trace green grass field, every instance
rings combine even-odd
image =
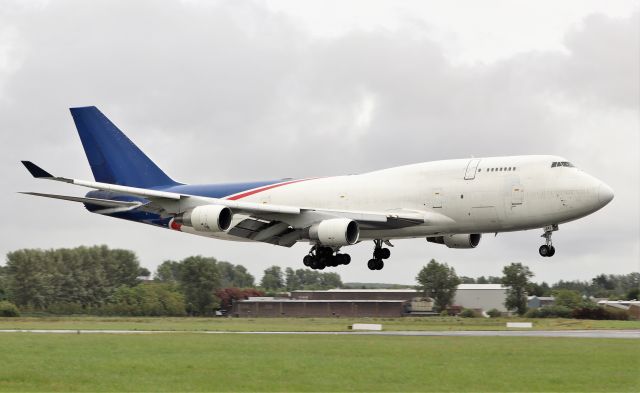
[[[640,321],[605,321],[562,319],[538,319],[500,318],[496,319],[441,317],[415,318],[254,318],[204,318],[98,317],[83,316],[63,317],[50,317],[0,318],[0,329],[90,329],[135,330],[234,331],[345,331],[354,323],[381,323],[386,330],[506,330],[506,321],[533,321],[534,330],[599,329],[640,329]]]
[[[422,391],[536,391],[635,392],[640,391],[640,340],[609,339],[478,337],[416,337],[305,335],[230,335],[223,334],[137,335],[76,334],[69,335],[6,333],[0,335],[0,391],[392,391],[399,392]]]

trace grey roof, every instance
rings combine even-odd
[[[274,298],[275,299],[261,298],[255,299],[251,298],[246,300],[240,300],[237,302],[244,303],[403,303],[407,301],[403,300],[334,300],[330,299],[322,300],[292,299]]]

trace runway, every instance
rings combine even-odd
[[[260,331],[174,331],[148,330],[53,330],[31,329],[3,329],[0,333],[24,333],[47,334],[234,334],[257,335],[348,335],[357,336],[364,335],[387,336],[405,336],[432,337],[447,336],[470,337],[557,337],[580,338],[603,338],[626,339],[640,339],[640,330],[561,330],[557,331],[537,330],[481,331],[477,330],[473,331],[368,331],[310,332],[280,331],[276,332]]]

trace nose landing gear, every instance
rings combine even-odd
[[[303,264],[308,267],[315,270],[322,270],[326,267],[333,267],[341,265],[348,265],[351,260],[350,254],[343,254],[336,251],[334,252],[333,248],[329,247],[314,245],[309,252],[303,259]]]
[[[556,224],[544,227],[544,233],[541,237],[545,238],[545,244],[539,247],[539,254],[543,257],[552,257],[555,253],[555,248],[552,242],[552,232],[559,230],[558,225],[554,225]]]
[[[370,270],[381,270],[384,266],[383,259],[388,259],[391,254],[390,249],[382,247],[383,240],[377,238],[374,242],[375,246],[373,254],[373,258],[368,261],[367,265]]]

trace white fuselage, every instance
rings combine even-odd
[[[423,237],[444,234],[487,233],[532,229],[572,221],[597,211],[613,198],[613,192],[605,183],[574,167],[552,167],[552,162],[566,162],[564,158],[552,156],[507,156],[473,159],[460,159],[430,162],[396,167],[362,174],[312,179],[267,190],[245,197],[244,201],[268,204],[328,209],[393,213],[398,212],[414,212],[425,216],[425,224],[403,228],[378,230],[361,228],[360,240]],[[234,241],[225,233],[208,235]]]

